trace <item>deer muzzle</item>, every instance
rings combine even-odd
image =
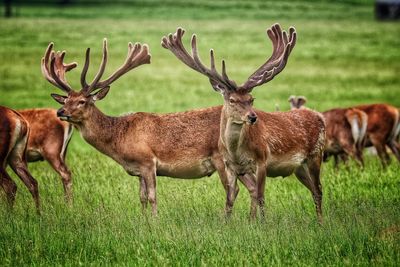
[[[67,120],[71,117],[70,116],[65,114],[65,110],[62,108],[61,108],[57,110],[57,117],[58,117],[62,120]]]
[[[248,114],[247,118],[249,123],[252,125],[256,123],[257,119],[257,115],[253,112],[249,113],[251,114]]]

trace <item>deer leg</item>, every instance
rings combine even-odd
[[[251,199],[250,210],[250,219],[253,220],[256,218],[257,212],[258,197],[257,188],[256,177],[252,174],[246,174],[244,175],[239,175],[238,177],[239,179],[244,185],[248,191],[250,195]]]
[[[6,171],[7,170],[3,167],[0,167],[0,184],[4,191],[5,191],[8,203],[10,207],[12,207],[15,201],[17,187],[15,183],[11,178]]]
[[[357,148],[355,152],[355,157],[361,165],[361,167],[363,170],[365,166],[363,156],[363,149]]]
[[[387,154],[385,146],[383,145],[379,142],[373,139],[371,141],[374,147],[376,148],[378,156],[379,156],[383,169],[386,169],[388,164],[387,159],[389,156]]]
[[[233,171],[228,167],[226,167],[225,170],[226,170],[228,186],[227,196],[226,203],[225,214],[228,219],[231,217],[233,207],[235,199],[235,190],[237,186],[237,177],[234,171]]]
[[[339,162],[340,158],[338,154],[335,154],[333,155],[334,159],[334,169],[337,170],[338,170]]]
[[[28,170],[26,162],[25,163],[22,159],[16,158],[12,158],[9,163],[12,169],[23,182],[27,187],[31,194],[35,202],[37,213],[40,214],[40,203],[38,185],[37,181],[32,177]]]
[[[18,142],[14,147],[9,156],[8,162],[13,170],[19,177],[27,187],[31,194],[35,202],[37,213],[40,214],[40,203],[38,185],[37,181],[35,180],[29,172],[27,166],[27,162],[25,156],[26,148],[27,136],[26,136]]]
[[[225,190],[226,194],[228,193],[228,180],[227,175],[225,170],[225,166],[222,159],[215,159],[214,158],[213,163],[217,171],[220,178],[220,180]],[[235,200],[239,192],[239,186],[236,186],[235,191]],[[247,189],[247,186],[242,182],[246,187]]]
[[[308,164],[303,163],[301,166],[296,169],[295,174],[299,181],[309,189],[312,194],[316,209],[317,217],[319,222],[322,223],[322,191],[319,177],[320,173],[320,164],[312,163],[306,163]],[[310,173],[310,168],[312,171]]]
[[[322,223],[322,194],[323,196],[322,190],[322,186],[320,180],[321,159],[317,157],[317,158],[313,159],[308,165],[309,171],[312,179],[314,192],[313,190],[313,197],[316,207],[316,211],[319,222]]]
[[[148,201],[149,201],[152,208],[152,212],[153,216],[157,216],[157,209],[156,190],[156,173],[155,168],[150,168],[146,170],[145,170],[143,174],[143,176],[145,180],[147,195]]]
[[[71,173],[67,166],[66,165],[63,158],[62,159],[62,155],[54,155],[46,153],[43,153],[43,158],[44,156],[45,160],[49,162],[51,166],[61,177],[61,178],[63,185],[64,191],[64,195],[66,203],[71,204],[72,202],[72,186]]]
[[[265,201],[264,196],[265,190],[266,174],[266,166],[263,164],[262,164],[257,167],[257,189],[258,199],[258,203],[260,210],[260,214],[262,222],[263,221],[265,220]]]
[[[140,195],[140,200],[142,207],[142,213],[144,214],[147,208],[148,198],[146,184],[145,178],[141,176],[140,178],[139,176],[140,183],[140,187],[139,191]]]
[[[399,162],[400,162],[400,154],[399,149],[398,149],[396,144],[394,140],[393,140],[389,142],[388,145],[391,150]]]
[[[357,163],[360,167],[363,167],[364,165],[362,157],[361,160],[359,154],[357,154],[357,148],[353,145],[347,144],[349,145],[343,145],[343,149],[345,153],[346,154],[351,156]],[[346,160],[347,162],[347,159]]]

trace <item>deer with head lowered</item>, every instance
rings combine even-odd
[[[381,161],[382,167],[385,169],[390,162],[390,158],[386,150],[386,146],[389,147],[399,162],[400,162],[400,146],[396,141],[396,137],[400,131],[400,113],[398,109],[390,104],[370,104],[355,106],[354,108],[358,109],[364,112],[368,115],[368,124],[366,132],[366,141],[365,146],[368,147],[373,146],[377,151],[377,153]]]
[[[380,103],[382,104],[368,104],[344,108],[338,108],[329,110],[322,113],[326,121],[327,129],[327,134],[325,152],[324,157],[331,155],[340,156],[345,162],[347,153],[353,157],[363,166],[362,151],[364,147],[375,147],[384,169],[391,160],[386,150],[387,145],[400,163],[400,147],[396,140],[396,136],[398,136],[400,131],[400,111],[392,105]],[[295,108],[303,108],[306,101],[304,97],[294,98]],[[337,160],[335,156],[335,165],[337,164]]]
[[[163,38],[162,43],[163,47],[168,49],[180,60],[194,70],[208,77],[213,89],[222,94],[224,101],[220,122],[219,149],[223,156],[228,179],[227,210],[227,216],[231,213],[235,197],[236,180],[245,177],[256,182],[257,186],[257,193],[251,195],[251,218],[255,218],[258,204],[260,208],[261,216],[264,217],[264,190],[266,177],[288,176],[294,172],[299,180],[311,191],[315,202],[318,217],[321,221],[322,212],[321,208],[322,192],[320,181],[320,169],[324,144],[325,131],[324,120],[320,114],[309,110],[267,113],[253,108],[254,99],[250,93],[254,87],[266,83],[283,70],[296,41],[296,32],[294,28],[290,28],[289,35],[281,29],[280,25],[276,24],[266,31],[273,44],[273,51],[271,56],[256,72],[252,74],[244,84],[239,86],[227,76],[224,60],[222,63],[222,74],[218,73],[215,67],[214,52],[210,51],[211,63],[211,68],[206,67],[200,59],[197,49],[196,35],[193,35],[191,42],[192,50],[191,54],[185,49],[181,39],[185,31],[179,28],[176,33]]]
[[[26,151],[29,134],[29,124],[22,115],[15,111],[6,107],[0,106],[0,185],[5,192],[9,204],[12,206],[15,200],[17,186],[6,171],[7,165],[10,165],[13,170],[27,187],[34,199],[38,214],[40,210],[40,203],[38,187],[38,183],[32,176],[28,170],[26,158]]]
[[[141,65],[150,63],[150,56],[147,45],[129,44],[127,60],[119,69],[105,80],[100,80],[104,72],[108,53],[106,40],[103,42],[103,56],[99,71],[91,83],[86,83],[86,76],[89,66],[90,49],[86,50],[86,58],[81,77],[82,90],[74,91],[68,83],[65,76],[66,72],[76,67],[76,63],[66,64],[63,61],[66,52],[54,52],[52,42],[48,47],[42,60],[42,71],[44,76],[50,83],[64,91],[68,96],[52,94],[53,98],[64,106],[56,112],[60,118],[69,122],[80,131],[82,137],[95,148],[113,159],[123,167],[130,175],[139,177],[140,183],[140,198],[143,212],[150,201],[153,215],[157,215],[156,186],[156,175],[168,176],[178,178],[197,178],[209,176],[217,170],[226,191],[227,185],[223,161],[218,149],[219,124],[214,123],[220,119],[221,107],[213,107],[197,110],[166,114],[159,114],[140,112],[118,117],[113,117],[105,115],[95,106],[95,102],[104,98],[110,90],[110,84],[129,71]],[[249,190],[256,191],[255,184],[244,179],[242,181]]]
[[[26,157],[28,162],[33,162],[42,160],[46,160],[51,166],[60,176],[63,184],[65,201],[68,203],[72,203],[72,186],[71,173],[66,164],[65,161],[68,145],[72,135],[72,126],[68,123],[59,119],[56,114],[57,110],[49,108],[34,108],[32,109],[23,109],[18,111],[29,124],[30,132],[27,144]]]

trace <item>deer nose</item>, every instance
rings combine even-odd
[[[61,109],[57,110],[57,116],[59,117],[63,117],[64,115],[64,109],[63,108],[59,108]]]
[[[248,115],[248,119],[251,124],[254,124],[257,120],[257,115],[254,113],[250,113],[252,114]]]

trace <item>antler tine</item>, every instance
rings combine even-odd
[[[213,49],[210,52],[211,68],[207,68],[202,62],[199,55],[197,47],[197,38],[195,34],[192,35],[191,42],[191,54],[186,50],[182,42],[182,38],[185,32],[183,28],[178,28],[175,34],[169,34],[168,37],[163,36],[161,43],[163,47],[169,50],[180,60],[185,64],[194,70],[208,77],[215,90],[219,90],[222,88],[217,84],[223,85],[226,89],[231,90],[236,90],[237,87],[234,81],[230,81],[226,73],[225,63],[223,61],[223,72],[222,76],[218,73],[215,67],[215,62]]]
[[[82,88],[87,88],[89,86],[86,81],[86,77],[90,62],[90,48],[87,48],[85,56],[85,62],[81,75],[81,80],[80,78]]]
[[[65,76],[65,72],[69,71],[76,67],[77,65],[75,62],[67,64],[64,64],[65,51],[55,53],[54,49],[53,51],[54,44],[51,42],[46,49],[45,54],[41,61],[41,68],[43,76],[53,85],[68,93],[72,90],[71,86],[67,83]],[[50,65],[49,63],[50,60]]]
[[[185,30],[181,28],[178,28],[176,32],[174,34],[170,33],[167,38],[165,35],[162,39],[162,46],[167,49],[171,51],[175,56],[185,64],[194,70],[204,74],[204,73],[196,64],[185,48],[182,42],[182,38],[185,32]],[[194,34],[191,39],[196,38]]]
[[[88,87],[81,89],[87,93],[89,93],[99,87],[96,87],[96,86],[99,81],[104,73],[107,61],[108,52],[107,45],[107,40],[108,39],[104,38],[103,43],[103,53],[102,60],[100,64],[99,70],[97,73],[95,77]]]
[[[297,37],[295,29],[292,27],[289,28],[289,37],[286,32],[282,30],[279,24],[274,24],[271,28],[267,30],[268,36],[272,42],[273,46],[273,50],[272,54],[268,60],[258,70],[252,74],[244,84],[240,87],[242,90],[251,91],[255,87],[263,84],[273,79],[276,75],[280,73],[286,65],[288,58],[296,43],[296,39]]]
[[[146,44],[142,45],[139,42],[134,45],[130,42],[128,45],[128,54],[126,59],[124,63],[111,75],[106,79],[102,81],[96,81],[95,85],[92,82],[91,89],[87,91],[89,93],[97,89],[106,87],[116,80],[124,74],[133,69],[141,65],[150,63],[151,55],[150,55],[148,46]]]
[[[214,52],[211,48],[210,53],[211,69],[209,69],[201,62],[197,48],[197,42],[196,35],[193,35],[191,42],[192,50],[192,55],[195,62],[202,71],[202,73],[206,74],[209,78],[213,80],[221,83],[227,87],[227,88],[232,90],[236,90],[237,87],[235,82],[229,79],[226,73],[226,67],[225,62],[226,61],[222,60],[222,76],[218,73],[215,67],[215,63]]]

